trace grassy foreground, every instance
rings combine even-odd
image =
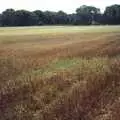
[[[68,27],[60,26],[45,26],[43,27],[34,27],[4,28],[0,28],[0,120],[119,120],[120,116],[120,48],[120,26],[96,26],[84,27],[66,26]]]

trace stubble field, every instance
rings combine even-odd
[[[73,26],[46,26],[42,27],[36,27],[0,28],[0,120],[119,120],[120,118],[120,26],[91,26],[87,27]]]

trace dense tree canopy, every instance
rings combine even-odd
[[[23,26],[40,25],[55,25],[59,24],[63,25],[66,24],[79,25],[83,25],[100,24],[120,24],[120,5],[115,5],[117,4],[106,7],[106,8],[103,14],[100,11],[100,9],[93,6],[89,6],[83,5],[76,9],[76,13],[72,14],[68,14],[62,11],[54,12],[50,11],[46,11],[44,12],[40,10],[37,10],[32,12],[25,10],[19,10],[15,11],[14,9],[7,9],[0,14],[0,26]]]
[[[104,13],[104,14],[106,17],[106,23],[111,24],[120,24],[120,5],[113,5],[108,7],[107,7]]]

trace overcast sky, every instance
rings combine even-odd
[[[105,7],[113,4],[120,4],[120,0],[1,0],[0,5],[0,12],[1,12],[6,9],[8,8],[12,8],[16,10],[18,9],[22,9],[31,10],[29,11],[37,10],[37,9],[45,11],[45,10],[56,11],[63,10],[64,12],[71,13],[75,12],[76,8],[78,8],[80,6],[85,4],[86,5],[90,5],[95,6],[101,8],[102,12],[103,11]]]

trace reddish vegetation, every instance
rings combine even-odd
[[[119,33],[92,33],[80,34],[77,33],[73,34],[66,34],[62,36],[58,35],[49,37],[31,36],[25,36],[21,42],[18,35],[17,41],[10,42],[10,41],[1,43],[0,46],[0,111],[0,120],[119,120],[120,116],[120,61],[119,57],[120,47],[120,37]],[[67,68],[63,70],[58,69],[54,71],[50,66],[51,62],[55,60],[59,61],[63,59],[74,59],[80,59],[80,63],[72,68]],[[45,68],[45,72],[50,71],[50,73],[43,75],[43,72],[39,71]],[[40,72],[39,74],[35,71]]]

